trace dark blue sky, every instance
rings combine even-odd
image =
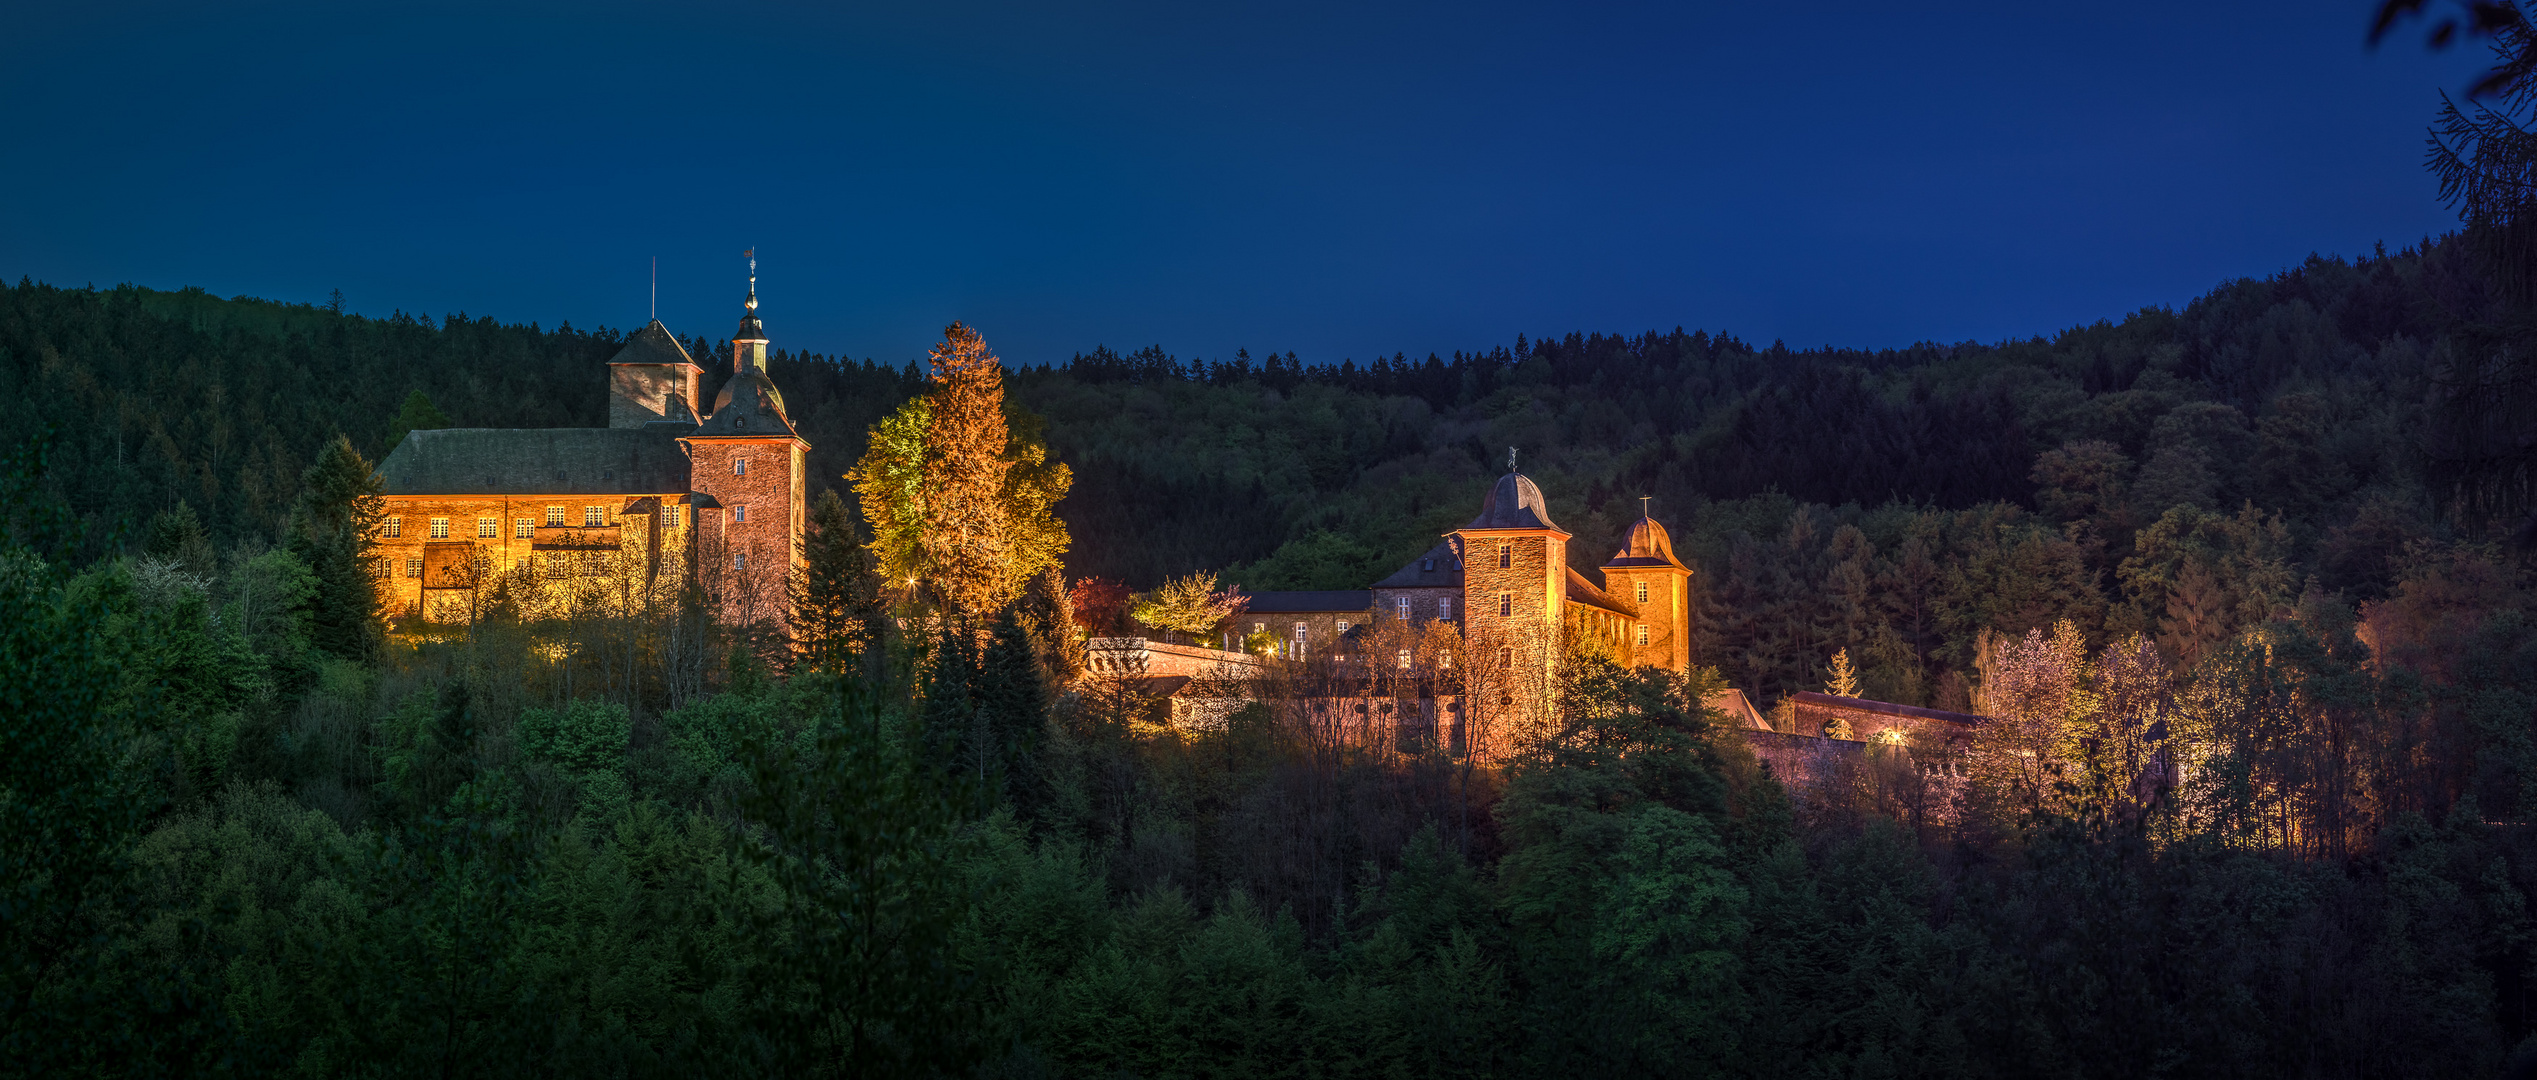
[[[2470,81],[2481,49],[2427,55],[2416,32],[2373,53],[2362,42],[2370,2],[1965,5],[1934,15],[1904,4],[1281,3],[761,5],[24,5],[0,34],[0,105],[9,115],[0,178],[0,273],[66,284],[126,282],[314,302],[341,288],[350,307],[632,327],[644,319],[648,258],[660,257],[661,314],[678,332],[722,337],[737,320],[743,246],[760,249],[765,321],[778,346],[906,361],[958,317],[1012,362],[1053,361],[1100,343],[1206,357],[1294,350],[1310,361],[1489,347],[1525,334],[1705,327],[1763,342],[1873,346],[2027,335],[2188,299],[2229,277],[2271,274],[2309,255],[2402,246],[2451,223],[2419,161],[2437,91]]]

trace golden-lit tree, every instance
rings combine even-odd
[[[1128,614],[1136,622],[1154,628],[1198,635],[1207,633],[1241,610],[1247,598],[1237,593],[1219,590],[1216,573],[1208,571],[1168,580],[1159,589],[1135,599]]]
[[[931,353],[933,387],[924,442],[925,527],[916,540],[928,575],[953,607],[976,613],[998,607],[1003,600],[1011,542],[1003,494],[1011,463],[1004,456],[1010,434],[1003,412],[1002,366],[975,331],[955,321]]]
[[[869,544],[876,572],[891,583],[931,582],[947,602],[964,611],[988,612],[1016,598],[1033,578],[1059,562],[1071,539],[1052,507],[1071,487],[1071,470],[1049,458],[1036,416],[1005,410],[1001,366],[975,331],[955,322],[933,351],[933,389],[874,425],[865,456],[849,474],[873,534]]]

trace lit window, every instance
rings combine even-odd
[[[1293,628],[1293,639],[1299,643],[1306,639],[1308,632],[1308,624],[1304,622],[1296,622]]]
[[[499,538],[499,524],[498,519],[491,517],[479,517],[476,536],[480,539],[494,539]]]
[[[566,508],[561,506],[548,506],[546,510],[546,525],[552,527],[561,527],[565,525],[566,519]]]
[[[1502,592],[1498,595],[1499,603],[1499,615],[1504,618],[1512,615],[1511,593]]]
[[[1635,597],[1637,603],[1644,604],[1649,601],[1649,591],[1647,582],[1641,581],[1635,584]]]
[[[388,538],[397,538],[401,536],[401,517],[387,517],[384,523],[384,536]]]
[[[605,508],[600,506],[585,506],[584,525],[588,527],[601,526],[605,524]]]
[[[732,519],[734,523],[745,523],[747,519],[746,514],[748,507],[744,504],[739,504],[732,507]]]
[[[1255,622],[1253,628],[1253,633],[1265,633],[1265,622]]]
[[[423,573],[423,560],[419,557],[409,557],[406,561],[406,576],[410,578],[420,578]]]
[[[1443,620],[1451,620],[1453,616],[1453,610],[1454,600],[1450,597],[1443,597],[1438,600],[1438,619]]]
[[[666,526],[674,529],[680,527],[681,519],[681,506],[673,505],[666,508]]]
[[[429,520],[429,538],[434,539],[446,539],[449,535],[449,519],[445,517],[434,517]]]
[[[747,476],[747,461],[745,459],[735,459],[733,463],[733,473],[737,476]]]
[[[393,559],[382,557],[372,560],[371,568],[373,577],[382,579],[390,577],[393,572]]]
[[[1636,644],[1643,647],[1649,644],[1649,630],[1647,625],[1642,623],[1636,627]]]
[[[1409,669],[1412,665],[1412,652],[1408,649],[1400,649],[1397,654],[1397,664],[1402,669]]]
[[[535,519],[528,518],[515,519],[514,539],[534,539]]]
[[[1406,596],[1396,597],[1395,605],[1396,609],[1396,620],[1406,621],[1410,618],[1411,600]]]
[[[1501,543],[1498,547],[1498,564],[1500,568],[1511,568],[1511,543]]]

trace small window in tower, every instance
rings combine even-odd
[[[550,527],[561,527],[565,525],[566,519],[566,508],[562,506],[548,506],[546,510],[546,517],[545,524]]]
[[[514,520],[514,539],[534,539],[535,521],[531,518],[522,518]]]
[[[1649,598],[1648,582],[1640,581],[1635,584],[1635,598],[1637,603],[1644,604],[1648,602]]]
[[[606,523],[605,508],[600,506],[585,506],[584,524],[587,528],[601,526]]]
[[[1438,602],[1438,619],[1450,621],[1453,617],[1454,600],[1450,597],[1441,597]]]
[[[1500,568],[1511,568],[1511,543],[1501,543],[1498,547],[1498,564]]]
[[[477,530],[477,539],[494,539],[499,538],[499,522],[497,518],[487,516],[479,518]]]
[[[1396,619],[1400,621],[1406,621],[1410,618],[1411,604],[1410,598],[1406,596],[1400,596],[1395,599]]]
[[[1504,617],[1511,616],[1512,612],[1511,592],[1502,592],[1498,594],[1499,606],[1499,616]]]
[[[421,578],[423,573],[423,559],[419,557],[408,557],[406,561],[406,577],[411,578]]]
[[[401,517],[392,517],[385,518],[384,527],[384,537],[389,538],[399,538],[401,534]]]
[[[739,476],[746,476],[748,463],[746,459],[735,459],[733,463],[733,474]]]
[[[432,517],[429,522],[429,538],[434,539],[446,539],[449,535],[449,519],[445,517]]]
[[[746,571],[747,567],[747,555],[745,552],[735,553],[735,558],[734,565],[736,570]]]
[[[1649,630],[1647,624],[1641,623],[1636,626],[1636,644],[1643,647],[1649,645]]]
[[[735,524],[747,522],[747,504],[737,504],[732,507],[732,519]]]
[[[1500,651],[1500,664],[1503,669],[1512,669],[1514,662],[1513,651],[1511,647],[1502,647]]]

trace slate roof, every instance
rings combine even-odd
[[[706,436],[758,437],[799,436],[791,424],[781,395],[763,371],[752,368],[735,373],[720,389],[711,412],[693,434]]]
[[[1479,516],[1463,527],[1467,530],[1500,529],[1546,529],[1564,532],[1548,516],[1546,501],[1533,481],[1519,473],[1510,472],[1498,480],[1486,498]]]
[[[1461,562],[1455,554],[1452,542],[1440,543],[1392,574],[1374,584],[1373,589],[1438,588],[1460,589],[1464,587],[1464,574]]]
[[[690,356],[660,321],[654,319],[630,338],[609,363],[614,364],[676,365],[696,366]]]
[[[1636,605],[1611,596],[1602,589],[1589,581],[1573,568],[1566,568],[1566,597],[1568,601],[1592,606],[1633,619],[1639,618],[1640,612]]]
[[[1671,547],[1669,534],[1662,525],[1649,517],[1644,516],[1631,527],[1622,547],[1605,566],[1609,568],[1664,567],[1687,569],[1676,557]]]
[[[1918,719],[1944,721],[1966,729],[1988,723],[1990,718],[1973,714],[1909,706],[1867,699],[1845,697],[1809,691],[1798,691],[1789,696],[1796,702],[1803,705],[1839,711]]]
[[[1248,592],[1244,613],[1348,613],[1371,611],[1373,600],[1371,590],[1322,590],[1318,591],[1268,591]]]
[[[411,431],[379,466],[386,494],[406,496],[471,494],[530,495],[565,493],[638,495],[688,492],[692,467],[677,439],[696,430],[691,424],[656,422],[637,428],[501,429],[446,429]]]

